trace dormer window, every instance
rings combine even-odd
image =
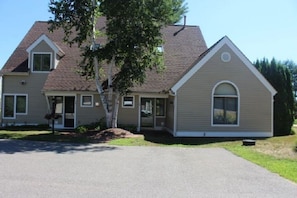
[[[57,67],[59,60],[65,55],[61,48],[44,34],[43,34],[29,46],[26,50],[28,53],[28,70],[29,68],[32,72],[41,73],[45,73],[49,72]]]
[[[32,71],[37,72],[46,72],[50,71],[52,67],[51,64],[51,53],[33,53]]]

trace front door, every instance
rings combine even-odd
[[[65,96],[65,102],[64,119],[64,127],[68,127],[73,128],[74,126],[75,109],[75,97],[73,96]]]
[[[153,113],[154,106],[153,108],[154,102],[154,98],[141,98],[141,127],[154,127],[154,111]]]

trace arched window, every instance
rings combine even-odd
[[[215,125],[238,125],[238,96],[239,94],[237,89],[234,85],[229,82],[223,82],[215,86],[215,87],[213,91],[213,107],[212,112],[213,110],[212,124]]]

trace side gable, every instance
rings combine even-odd
[[[276,94],[277,93],[276,91],[271,85],[263,76],[253,65],[246,57],[235,45],[226,35],[211,47],[196,60],[193,65],[176,83],[172,86],[171,91],[175,94],[179,88],[193,76],[200,68],[204,66],[206,62],[210,60],[218,51],[220,49],[225,45],[227,45],[238,57],[244,64],[269,91],[272,95],[272,96]]]

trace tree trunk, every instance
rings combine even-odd
[[[99,65],[98,58],[95,56],[94,55],[93,61],[95,73],[95,77],[96,87],[100,97],[101,102],[105,112],[106,120],[106,124],[107,128],[110,128],[112,123],[112,112],[110,111],[110,107],[111,109],[113,108],[109,106],[113,104],[109,104],[109,100],[110,94],[112,98],[112,93],[109,93],[108,99],[105,94],[102,86],[101,79],[99,72]],[[92,43],[92,50],[93,52],[97,49],[95,49],[96,43],[95,41],[96,37],[96,18],[93,14],[92,18],[93,28],[91,41]],[[96,5],[96,1],[94,0],[93,1],[93,6],[95,6]],[[108,86],[109,84],[111,82],[108,82]]]
[[[117,128],[118,127],[117,124],[118,118],[119,102],[120,95],[119,92],[117,92],[115,93],[114,108],[112,120],[112,126],[113,128]]]

